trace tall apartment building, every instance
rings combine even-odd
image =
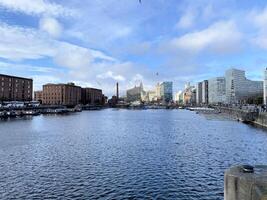
[[[165,102],[169,102],[173,100],[173,83],[171,82],[162,82],[160,85],[160,93],[161,99]]]
[[[0,101],[30,101],[32,100],[33,90],[33,80],[31,79],[21,77],[17,77],[8,75],[0,74]]]
[[[208,92],[208,80],[204,80],[202,83],[202,104],[206,104],[207,105],[209,103],[208,98],[209,97]]]
[[[202,92],[203,94],[202,88],[202,84],[204,83],[200,82],[198,84],[197,82],[196,89],[196,103],[198,104],[202,104]]]
[[[208,80],[208,92],[209,104],[213,104],[224,103],[226,102],[226,89],[225,78],[223,77],[217,77]]]
[[[264,89],[264,97],[263,95],[264,104],[267,105],[267,67],[264,72],[264,87],[263,85]]]
[[[241,103],[246,102],[249,98],[258,97],[263,95],[263,82],[261,81],[254,81],[248,80],[245,76],[245,72],[244,70],[232,69],[228,69],[225,74],[226,84],[226,97],[227,103]]]
[[[43,85],[43,104],[50,105],[60,105],[73,106],[78,104],[81,103],[81,87],[76,85],[72,83],[67,83],[69,84],[49,84]]]
[[[103,95],[102,90],[93,88],[82,88],[81,91],[81,103],[85,105],[88,104],[92,105],[99,104],[103,104]],[[117,99],[118,97],[118,91],[117,93]]]

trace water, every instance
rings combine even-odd
[[[247,163],[252,164],[267,164],[267,133],[262,130],[234,121],[215,118],[211,120],[189,111],[169,110],[148,110],[140,111],[118,110],[107,109],[109,110],[85,112],[63,116],[39,116],[27,119],[19,119],[0,122],[0,199],[123,199],[182,199],[187,200],[194,199],[198,200],[223,199],[223,179],[224,171],[232,165]]]

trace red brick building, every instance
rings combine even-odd
[[[43,92],[42,103],[46,105],[59,105],[74,106],[80,103],[81,103],[81,87],[79,86],[77,86],[73,83],[70,83],[66,84],[49,84],[43,85]]]
[[[41,91],[34,91],[34,100],[37,101],[42,102],[43,96],[43,92]]]
[[[82,88],[82,104],[86,105],[87,104],[94,105],[98,105],[103,104],[104,99],[103,98],[102,90],[93,88]]]
[[[17,77],[8,75],[0,74],[0,101],[30,101],[32,100],[33,90],[33,80],[31,79],[21,77]]]

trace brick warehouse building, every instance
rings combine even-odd
[[[0,75],[0,101],[30,101],[32,100],[33,90],[33,80],[28,78],[19,77],[1,74]]]
[[[82,88],[82,104],[87,105],[85,104],[96,105],[103,104],[103,94],[101,89],[89,88]]]
[[[34,94],[34,100],[37,101],[42,102],[43,96],[43,92],[41,91],[35,91]]]
[[[43,104],[48,105],[60,105],[73,106],[78,104],[81,103],[81,87],[79,86],[77,86],[73,83],[70,83],[66,84],[49,84],[43,85],[42,102]]]

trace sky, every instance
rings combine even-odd
[[[164,81],[173,81],[174,92],[181,90],[186,82],[194,83],[217,76],[223,76],[226,69],[235,68],[246,70],[247,77],[254,80],[261,80],[263,76],[263,71],[267,64],[267,2],[263,0],[144,0],[140,4],[138,0],[0,0],[0,73],[33,78],[35,90],[40,90],[43,84],[52,83],[73,82],[84,87],[92,87],[101,88],[106,95],[111,96],[115,93],[115,83],[119,82],[122,96],[126,89],[143,82],[145,89],[152,89],[157,82]]]

